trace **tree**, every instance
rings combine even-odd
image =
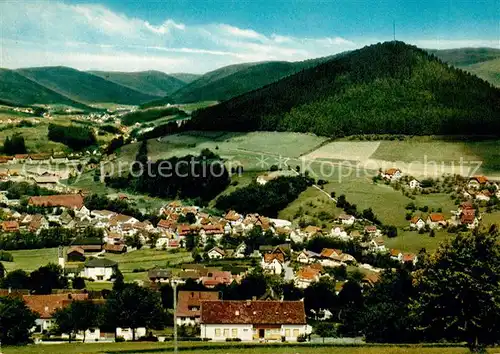
[[[140,235],[137,233],[133,234],[135,235],[125,237],[125,241],[126,245],[132,248],[140,249],[143,245],[141,241]]]
[[[186,236],[185,238],[186,242],[185,247],[187,251],[192,251],[198,244],[198,237],[197,233],[193,232],[189,232]]]
[[[419,295],[413,305],[413,312],[419,319],[421,330],[432,339],[436,338],[463,341],[467,342],[472,351],[480,351],[483,346],[497,342],[500,337],[500,249],[498,236],[485,233],[474,233],[470,235],[459,235],[454,239],[441,245],[434,256],[428,258],[421,270],[417,271],[416,280],[416,288]]]
[[[110,324],[116,327],[131,328],[132,332],[133,340],[135,340],[135,330],[140,327],[153,328],[163,328],[167,320],[166,312],[161,305],[161,300],[159,294],[150,289],[144,288],[136,284],[126,284],[121,290],[113,290],[109,295],[105,307],[105,314],[104,318],[111,322]]]
[[[391,225],[386,227],[386,231],[387,237],[392,238],[396,237],[398,233],[397,228],[395,226]]]
[[[68,287],[68,279],[64,274],[62,268],[58,265],[51,263],[47,265],[41,267],[34,271],[30,275],[30,287],[32,291],[36,294],[51,294],[52,289],[63,289]]]
[[[30,289],[30,278],[28,274],[23,270],[15,270],[8,273],[2,281],[2,288],[23,289]]]
[[[5,275],[5,266],[0,261],[0,283],[1,285],[1,281],[4,279]]]
[[[315,282],[308,287],[304,291],[304,303],[306,311],[309,313],[313,312],[317,314],[319,311],[324,310],[331,309],[335,306],[336,302],[335,282],[329,279],[322,278],[317,282]]]
[[[99,314],[100,310],[97,304],[89,300],[71,302],[69,306],[58,309],[54,312],[53,317],[56,323],[58,330],[62,333],[68,333],[70,343],[73,336],[79,331],[83,331],[83,342],[85,342],[86,331],[91,328],[98,326],[99,322]]]
[[[400,270],[394,271],[390,270],[383,273],[379,281],[368,292],[365,298],[365,304],[364,309],[353,315],[353,317],[345,316],[344,331],[352,333],[357,331],[363,334],[368,342],[388,343],[406,343],[415,341],[415,335],[414,331],[415,323],[412,316],[409,315],[409,308],[411,300],[415,293],[410,273],[404,270]]]
[[[77,276],[75,276],[72,280],[72,288],[75,289],[84,289],[86,285],[85,282],[84,278]]]
[[[30,330],[33,326],[37,317],[35,313],[30,310],[22,299],[15,297],[4,296],[6,297],[0,297],[0,342],[3,344],[10,345],[23,344],[29,342]]]

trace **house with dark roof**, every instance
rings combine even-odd
[[[85,264],[80,276],[91,279],[95,281],[111,281],[116,272],[118,264],[115,262],[105,258],[89,258]]]
[[[200,323],[200,318],[201,302],[209,300],[219,300],[220,293],[216,291],[178,291],[178,297],[176,315],[176,320],[178,325],[194,326]]]
[[[202,301],[200,321],[201,329],[201,337],[216,341],[224,341],[237,338],[243,341],[257,341],[261,340],[274,341],[281,341],[284,337],[285,341],[297,341],[298,336],[309,334],[310,330],[306,323],[305,307],[303,301],[237,301],[217,300],[215,301]]]

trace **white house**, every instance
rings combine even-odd
[[[95,281],[110,281],[115,274],[117,267],[117,263],[108,259],[102,258],[92,258],[86,262],[83,270],[80,275],[86,278],[92,279]]]
[[[132,329],[130,328],[122,328],[118,327],[117,329],[116,327],[116,336],[124,338],[126,341],[130,341],[134,338]],[[141,337],[146,336],[146,328],[142,327],[140,327],[135,329],[135,339],[137,339]]]
[[[201,301],[201,337],[216,341],[225,341],[236,337],[245,342],[262,340],[271,341],[279,341],[283,338],[287,341],[297,341],[298,336],[310,334],[310,328],[306,323],[304,302],[300,301],[219,301]]]
[[[35,321],[35,325],[31,332],[41,333],[50,330],[55,322],[52,318],[53,313],[57,310],[66,307],[73,301],[78,300],[82,301],[88,299],[88,294],[76,293],[65,293],[61,294],[39,295],[24,295],[23,299],[27,306],[29,308],[39,316]]]
[[[340,220],[343,225],[353,225],[355,221],[355,217],[351,215],[343,214],[341,214],[338,219]]]
[[[418,216],[414,216],[410,221],[410,228],[419,230],[424,228],[426,226],[426,222],[424,221],[422,217]]]
[[[421,188],[421,184],[418,180],[414,179],[412,179],[409,183],[409,188],[414,189],[419,189]]]
[[[299,262],[304,264],[308,264],[311,263],[315,260],[320,258],[322,256],[319,254],[305,249],[299,253],[296,259],[298,263]]]
[[[215,291],[178,291],[178,299],[176,313],[176,319],[177,325],[194,326],[200,324],[200,315],[201,303],[202,301],[219,300],[219,292]]]
[[[233,254],[234,257],[237,258],[244,258],[245,256],[246,248],[246,244],[243,242],[236,247],[236,248]]]
[[[384,179],[391,180],[399,180],[402,176],[402,171],[396,168],[389,168],[391,169],[387,169],[385,172],[381,173],[381,175]]]
[[[221,259],[225,257],[225,252],[221,249],[218,247],[214,247],[207,252],[208,257],[211,259]]]
[[[261,265],[264,271],[270,272],[270,273],[279,275],[283,272],[284,258],[283,254],[279,253],[267,253],[269,254],[264,254],[262,258]]]

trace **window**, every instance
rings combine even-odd
[[[234,328],[231,330],[231,334],[232,338],[237,338],[238,334],[237,335],[237,330],[238,329]]]
[[[103,280],[103,276],[101,275],[100,275],[96,277],[98,281],[99,280]]]
[[[290,329],[286,329],[285,332],[285,337],[290,337]]]
[[[225,328],[223,331],[224,334],[222,335],[226,338],[230,337],[229,336],[229,329]]]
[[[215,337],[220,337],[221,335],[221,329],[217,328],[216,330],[215,328]]]
[[[298,337],[299,335],[299,329],[293,329],[293,337]]]

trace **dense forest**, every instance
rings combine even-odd
[[[279,211],[286,207],[289,203],[296,199],[301,192],[314,183],[312,178],[304,176],[289,177],[281,176],[262,185],[254,182],[247,186],[238,189],[230,194],[219,197],[216,203],[216,207],[222,210],[226,210],[233,209],[240,213],[246,214],[249,213],[256,213],[271,217],[276,217]]]
[[[147,159],[147,140],[143,140],[136,156],[136,162],[132,167],[131,172],[121,176],[105,176],[106,185],[112,188],[121,189],[126,189],[163,198],[196,199],[201,204],[214,198],[230,184],[230,177],[220,157],[205,148],[198,156],[190,155],[152,162]]]
[[[73,125],[69,126],[65,126],[53,124],[49,124],[48,131],[48,137],[50,140],[62,143],[75,150],[80,150],[85,148],[96,144],[97,142],[96,138],[91,128],[84,126],[77,126]]]
[[[431,54],[402,42],[387,42],[366,47],[334,58],[320,65],[305,70],[260,89],[193,113],[193,119],[188,125],[189,129],[246,131],[259,130],[271,130],[305,132],[334,137],[357,134],[414,134],[418,135],[439,134],[497,134],[500,127],[500,90],[466,72],[449,66]]]

